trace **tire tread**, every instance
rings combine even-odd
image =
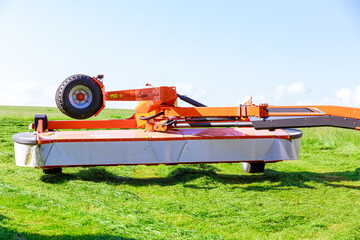
[[[82,79],[90,81],[94,80],[89,76],[82,74],[77,74],[72,76],[71,76],[64,80],[60,86],[58,88],[55,95],[55,101],[58,108],[62,113],[72,118],[79,119],[84,119],[88,118],[92,116],[100,109],[102,105],[102,101],[103,95],[100,87],[99,85],[97,90],[93,93],[94,97],[94,98],[99,99],[100,102],[95,104],[95,108],[93,108],[86,112],[80,113],[72,111],[70,111],[66,104],[65,100],[64,99],[68,96],[64,96],[64,94],[66,87],[74,81],[82,80]]]

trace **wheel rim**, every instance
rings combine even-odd
[[[76,108],[81,109],[88,107],[91,103],[93,98],[91,90],[87,87],[83,85],[79,85],[72,88],[69,94],[69,100],[72,105]]]

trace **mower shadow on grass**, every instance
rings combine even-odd
[[[108,171],[104,168],[90,168],[82,170],[77,173],[71,174],[43,175],[40,181],[53,184],[58,184],[74,180],[79,180],[95,182],[105,182],[112,185],[150,186],[149,185],[169,186],[182,184],[186,187],[200,189],[209,189],[216,188],[215,184],[206,185],[190,183],[194,180],[204,177],[210,179],[212,183],[218,183],[234,185],[233,188],[241,188],[252,191],[279,190],[286,190],[294,187],[301,188],[315,188],[306,183],[313,182],[321,183],[333,187],[341,187],[360,190],[360,186],[356,186],[341,184],[335,184],[344,181],[353,182],[360,181],[360,167],[353,171],[319,173],[303,171],[299,172],[281,172],[273,170],[267,170],[262,174],[241,174],[237,175],[231,174],[225,174],[215,173],[219,169],[213,168],[198,169],[189,167],[181,167],[175,169],[166,177],[135,178],[118,176]],[[268,182],[272,183],[268,185],[243,186],[255,183],[263,183]]]

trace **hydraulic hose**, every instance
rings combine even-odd
[[[139,117],[140,120],[149,120],[165,114],[163,110],[162,112],[160,112],[151,116],[148,117],[140,116]]]

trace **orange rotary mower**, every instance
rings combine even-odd
[[[29,126],[35,131],[13,134],[16,162],[17,166],[28,166],[42,169],[48,174],[61,172],[63,167],[131,165],[141,164],[146,165],[167,164],[241,162],[244,172],[256,173],[264,171],[265,163],[272,163],[280,161],[298,159],[300,150],[301,131],[293,128],[331,126],[360,130],[360,109],[355,108],[332,106],[270,106],[266,104],[255,105],[250,102],[234,107],[208,107],[186,96],[178,94],[175,87],[154,87],[147,84],[147,88],[105,92],[102,75],[91,77],[84,75],[75,75],[68,78],[61,84],[56,93],[56,103],[61,112],[75,119],[84,119],[98,115],[105,106],[106,101],[140,101],[133,116],[127,119],[49,121],[46,115],[35,115],[35,122]],[[178,98],[192,105],[194,107],[177,107]],[[58,131],[63,129],[72,129],[72,131]],[[80,132],[79,129],[92,129]]]

